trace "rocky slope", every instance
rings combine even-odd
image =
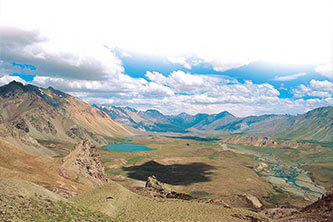
[[[107,144],[106,138],[121,137],[132,135],[133,134],[117,122],[111,119],[109,115],[98,109],[70,95],[54,89],[50,87],[46,89],[13,81],[6,85],[0,87],[0,136],[4,139],[24,149],[28,152],[41,155],[53,155],[47,151],[36,141],[41,140],[46,140],[63,142],[76,143],[84,138],[88,138],[98,145]]]
[[[93,187],[88,183],[78,183],[78,181],[74,181],[63,177],[59,175],[58,170],[63,164],[63,160],[59,158],[53,158],[33,155],[24,151],[20,148],[14,146],[6,141],[0,139],[0,179],[19,179],[31,182],[42,186],[47,189],[64,197],[69,197],[77,195],[77,194],[88,190]]]
[[[262,210],[260,214],[264,215],[270,218],[278,221],[287,222],[291,221],[300,222],[310,221],[313,222],[329,222],[333,221],[333,192],[329,191],[319,199],[313,203],[300,209],[290,208],[275,208]]]
[[[294,117],[290,126],[280,133],[277,134],[276,137],[293,140],[309,140],[325,142],[333,142],[333,106],[328,107],[323,107],[312,110],[304,114],[295,116]]]

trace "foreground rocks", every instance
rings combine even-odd
[[[259,213],[263,215],[272,219],[280,221],[286,221],[304,222],[308,221],[315,222],[329,222],[333,221],[333,191],[328,192],[315,202],[301,209],[287,208],[279,208],[265,209]]]
[[[146,189],[147,187],[151,194],[151,195],[155,197],[170,198],[178,199],[189,200],[196,199],[190,195],[183,193],[179,193],[175,191],[174,192],[171,188],[164,184],[158,181],[156,177],[154,176],[150,176],[147,181],[145,185]]]
[[[101,161],[100,156],[97,151],[96,146],[89,141],[90,140],[85,139],[75,146],[75,149],[63,159],[63,164],[59,167],[58,171],[60,175],[66,178],[80,183],[87,184],[94,186],[102,185],[108,182],[107,176],[104,171],[104,167]]]
[[[230,206],[226,204],[223,200],[219,199],[197,199],[197,198],[187,194],[174,191],[170,187],[165,184],[158,181],[156,177],[154,176],[150,176],[147,181],[145,185],[145,189],[146,187],[150,193],[150,195],[154,197],[167,198],[177,199],[186,200],[191,200],[197,202],[203,203],[220,205],[226,208],[230,208]]]
[[[330,191],[329,191],[324,195],[317,201],[312,204],[309,205],[302,209],[301,212],[306,212],[310,213],[315,212],[322,212],[322,213],[330,215],[332,218],[333,220],[333,190],[332,190]]]

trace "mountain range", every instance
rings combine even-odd
[[[56,141],[63,143],[77,143],[86,137],[98,145],[107,144],[108,138],[129,136],[133,134],[111,118],[107,114],[75,97],[50,87],[46,89],[29,84],[25,85],[19,82],[13,81],[8,84],[0,87],[0,137],[7,141],[20,147],[31,153],[41,155],[53,155],[53,151],[44,147],[37,141],[43,140]]]
[[[226,111],[221,112],[217,114],[208,114],[200,113],[195,115],[191,115],[186,113],[181,113],[177,115],[164,115],[157,110],[149,109],[145,111],[139,111],[130,107],[120,107],[104,105],[99,106],[93,105],[106,113],[113,119],[117,121],[133,131],[172,132],[180,133],[197,132],[214,132],[214,135],[222,134],[245,134],[257,136],[273,136],[280,139],[293,140],[304,140],[324,142],[333,142],[333,106],[317,108],[301,115],[276,115],[276,114],[242,117],[244,118],[237,117]]]

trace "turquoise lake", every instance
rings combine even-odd
[[[110,144],[102,147],[111,151],[126,152],[146,151],[157,150],[154,148],[150,148],[142,145],[132,144]]]

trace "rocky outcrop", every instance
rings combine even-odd
[[[24,119],[25,118],[22,118],[18,120],[13,122],[13,125],[18,129],[22,130],[27,133],[29,132],[29,128]]]
[[[165,198],[180,199],[184,200],[197,202],[201,203],[210,204],[220,205],[226,208],[230,208],[230,206],[220,199],[199,199],[190,195],[183,193],[177,192],[167,185],[163,183],[159,182],[155,176],[150,176],[147,181],[145,185],[145,187],[149,192],[151,196],[156,197]]]
[[[154,176],[150,176],[147,181],[145,185],[145,186],[150,192],[152,196],[157,197],[167,198],[180,199],[187,200],[196,199],[190,195],[184,193],[180,193],[172,190],[171,188],[164,184],[158,181],[156,177]]]
[[[258,172],[262,171],[263,170],[268,167],[268,164],[267,164],[263,162],[260,163],[255,167],[254,168],[255,171]]]
[[[258,198],[250,194],[244,194],[240,196],[247,198],[245,199],[250,203],[252,207],[258,209],[262,207],[262,203],[260,202]]]
[[[286,221],[282,219],[288,217],[289,217],[293,215],[298,213],[298,210],[293,208],[268,208],[270,209],[265,209],[260,212],[260,214],[272,219],[279,221]]]
[[[58,170],[59,174],[64,177],[71,180],[78,182],[95,186],[102,185],[108,182],[108,180],[104,171],[104,167],[102,163],[99,155],[97,151],[96,146],[89,141],[90,140],[85,139],[75,146],[75,149],[67,156],[63,159],[63,163]]]

